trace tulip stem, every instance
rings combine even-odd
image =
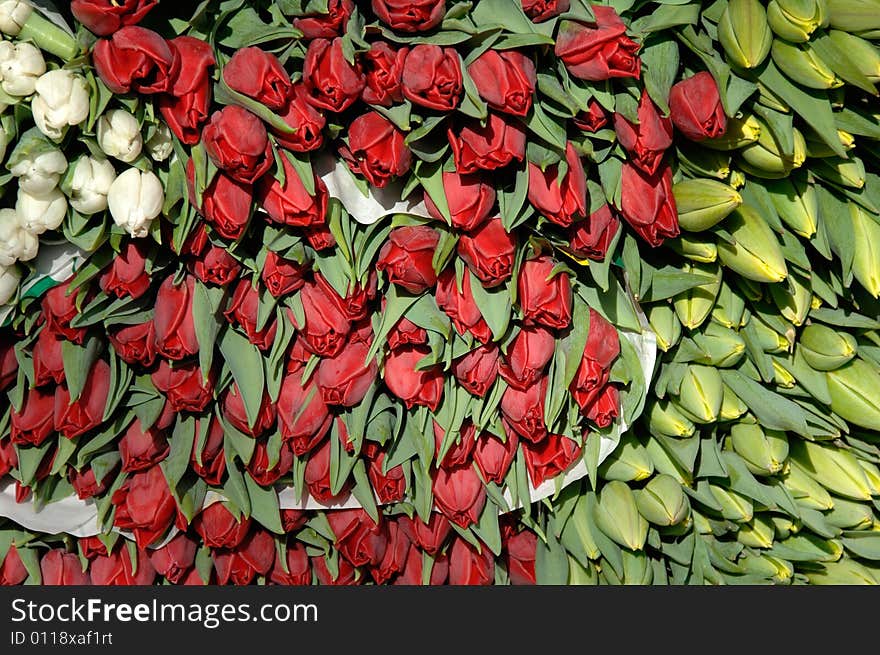
[[[79,47],[75,38],[55,24],[34,11],[22,27],[17,38],[21,40],[31,40],[41,49],[57,56],[67,62],[73,59],[79,53]]]

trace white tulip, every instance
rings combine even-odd
[[[85,78],[62,68],[44,73],[37,81],[35,87],[36,92],[31,105],[34,121],[41,132],[51,139],[60,140],[68,126],[78,125],[86,120],[89,114],[89,92]]]
[[[124,228],[134,237],[144,237],[148,235],[151,222],[160,214],[164,203],[164,192],[159,178],[153,172],[143,172],[136,168],[129,168],[115,179],[110,188],[108,195],[109,209],[115,223]]]
[[[99,145],[104,153],[121,161],[128,163],[132,162],[140,155],[143,145],[143,140],[137,120],[133,115],[121,109],[113,109],[106,112],[97,120],[97,136]]]
[[[0,47],[0,87],[8,94],[14,96],[28,96],[34,93],[37,79],[46,72],[46,65],[41,51],[30,42],[21,42],[1,41]]]
[[[55,188],[43,195],[33,195],[19,188],[15,210],[21,227],[28,232],[34,235],[39,235],[48,230],[55,230],[60,226],[67,212],[67,199],[59,188]]]
[[[167,159],[173,153],[173,144],[171,132],[168,126],[164,123],[160,123],[152,137],[147,141],[145,145],[150,156],[155,162],[161,162]]]
[[[116,177],[115,169],[109,160],[82,155],[74,165],[73,172],[69,179],[69,190],[65,187],[68,192],[70,205],[79,213],[85,215],[91,215],[102,211],[108,208],[107,196],[111,186]]]
[[[20,226],[15,209],[0,209],[0,266],[11,266],[17,261],[27,261],[36,257],[38,246],[38,239]]]
[[[68,163],[64,155],[60,150],[54,148],[17,159],[9,169],[13,176],[19,177],[19,188],[31,194],[42,195],[47,193],[58,186],[61,174],[66,171]]]
[[[0,266],[0,305],[6,304],[14,295],[18,287],[21,277],[22,276],[15,265],[8,267]]]
[[[32,5],[25,0],[2,0],[0,3],[0,31],[6,34],[13,36],[18,35],[25,23],[30,17],[33,11]]]

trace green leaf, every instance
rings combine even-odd
[[[97,360],[102,348],[101,340],[94,336],[90,336],[82,346],[66,340],[62,342],[62,358],[64,366],[65,377],[70,395],[70,401],[74,402],[79,399],[90,371]]]
[[[262,356],[258,348],[233,329],[226,329],[219,341],[220,349],[242,396],[246,411],[249,426],[254,426],[258,418],[265,387],[265,378],[263,369]]]
[[[519,219],[528,194],[529,174],[528,165],[524,163],[521,167],[516,170],[515,177],[515,183],[512,190],[508,190],[503,187],[498,189],[497,198],[498,196],[499,209],[502,219],[502,223],[506,231],[512,232]]]
[[[195,436],[195,420],[192,416],[179,415],[170,440],[170,453],[160,464],[170,489],[175,489],[188,469]]]
[[[665,37],[655,41],[643,48],[640,54],[642,65],[642,74],[647,92],[651,98],[665,115],[669,112],[668,99],[670,90],[675,80],[679,65],[679,55],[678,46],[675,40],[669,37]]]
[[[281,523],[278,494],[274,487],[261,487],[248,473],[243,475],[249,497],[251,516],[265,528],[277,534],[285,534]]]
[[[509,290],[503,285],[490,289],[485,289],[479,279],[468,269],[467,273],[470,277],[470,286],[474,301],[492,332],[495,341],[500,341],[506,333],[511,319],[512,305]]]
[[[378,522],[379,518],[378,509],[376,505],[374,493],[365,469],[364,463],[362,459],[358,459],[353,468],[353,474],[355,482],[352,493],[361,504],[363,508],[374,522]]]
[[[777,430],[789,430],[806,437],[810,437],[810,432],[807,426],[805,413],[798,405],[749,378],[738,371],[721,369],[721,373],[723,380],[749,408],[764,427]]]

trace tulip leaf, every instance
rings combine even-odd
[[[659,39],[652,39],[650,45],[646,45],[640,53],[642,69],[642,74],[647,92],[664,115],[669,113],[668,97],[679,67],[679,52],[677,43],[671,37],[664,37]]]
[[[36,474],[45,456],[56,444],[54,440],[48,439],[38,446],[30,446],[16,445],[15,450],[18,460],[17,475],[18,473],[18,481],[24,486],[29,486],[34,482]]]
[[[811,436],[806,423],[806,414],[797,404],[770,390],[763,385],[750,379],[737,370],[720,370],[723,380],[733,391],[749,408],[764,427],[776,430],[789,430],[808,438]]]
[[[343,446],[339,432],[338,421],[334,421],[330,436],[330,493],[335,496],[339,494],[347,481],[358,459],[356,454],[349,454]]]
[[[701,9],[701,5],[693,3],[687,4],[663,4],[648,15],[633,22],[630,29],[635,32],[648,33],[664,30],[677,26],[698,24]]]
[[[569,575],[569,567],[568,558],[565,550],[554,535],[551,533],[546,535],[547,539],[546,543],[538,539],[535,556],[535,571],[537,583],[543,585],[564,585],[568,583]]]
[[[81,346],[66,340],[62,342],[62,357],[66,382],[70,396],[71,403],[79,399],[85,385],[88,376],[102,349],[101,340],[96,337],[92,336]]]
[[[261,103],[249,97],[232,90],[221,76],[220,80],[214,85],[214,98],[219,104],[228,105],[237,105],[246,109],[260,118],[268,124],[273,131],[290,136],[296,131],[294,127],[287,124],[283,119]]]
[[[263,368],[262,356],[257,347],[249,342],[247,338],[229,327],[223,333],[219,340],[220,349],[225,361],[229,368],[241,394],[245,408],[249,426],[254,426],[257,421],[262,403],[265,386],[265,378]]]
[[[361,504],[364,510],[370,517],[374,523],[378,523],[379,519],[379,515],[374,492],[369,480],[363,460],[358,458],[355,463],[353,469],[353,475],[355,483],[352,492],[354,496]]]
[[[193,319],[195,334],[199,347],[199,364],[204,383],[208,380],[212,366],[214,354],[214,347],[221,325],[219,314],[220,307],[224,294],[224,289],[216,287],[208,287],[197,279],[194,288],[192,305]]]
[[[469,270],[471,292],[476,305],[492,332],[495,341],[500,341],[507,331],[511,318],[512,306],[510,295],[505,286],[488,289],[484,288],[478,278]]]
[[[243,475],[248,494],[251,516],[265,528],[276,534],[284,534],[280,516],[278,493],[274,487],[262,487],[248,474]]]
[[[532,34],[536,32],[535,24],[525,15],[521,3],[516,0],[480,0],[470,14],[470,18],[478,28],[485,29],[492,27],[501,27],[512,34]]]
[[[521,167],[516,170],[514,187],[511,191],[503,187],[498,189],[497,194],[502,223],[506,231],[511,232],[524,216],[522,210],[527,198],[529,179],[528,165],[524,163]]]
[[[170,489],[174,490],[186,472],[188,467],[195,437],[195,420],[192,416],[179,415],[174,427],[170,440],[170,451],[168,455],[160,464]]]
[[[227,480],[223,486],[222,493],[234,507],[245,516],[250,516],[251,512],[250,497],[245,477],[250,477],[248,473],[243,474],[239,464],[234,458],[232,453],[224,448],[226,460]]]

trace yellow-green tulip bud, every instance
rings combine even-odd
[[[741,422],[733,426],[730,433],[730,443],[733,449],[743,460],[749,470],[756,475],[773,475],[781,471],[788,456],[789,446],[785,432],[768,429],[762,429],[761,425]]]
[[[721,514],[725,519],[740,523],[744,523],[752,520],[754,513],[754,506],[751,500],[739,493],[721,486],[709,483],[708,487],[710,492],[713,497],[721,507]]]
[[[623,563],[624,575],[621,582],[626,585],[650,585],[653,580],[653,570],[650,559],[643,551],[629,551],[625,550],[621,552],[621,558]]]
[[[679,342],[682,331],[681,324],[671,304],[663,303],[649,306],[646,312],[647,317],[651,328],[655,333],[657,337],[657,345],[662,351],[667,352]]]
[[[767,7],[768,23],[775,34],[782,38],[794,43],[807,42],[815,30],[828,24],[828,11],[824,0],[771,0]]]
[[[729,386],[724,385],[723,392],[722,406],[719,414],[719,418],[724,421],[731,421],[740,417],[748,411],[748,407],[744,403]]]
[[[770,285],[769,289],[771,298],[779,310],[781,315],[796,326],[801,326],[810,312],[813,298],[812,289],[808,282],[796,275],[790,275],[786,283]]]
[[[711,263],[717,260],[717,250],[713,235],[709,234],[705,235],[697,234],[683,234],[678,237],[673,239],[667,240],[666,244],[674,251],[687,259],[698,262],[705,263]]]
[[[796,45],[780,39],[774,39],[771,50],[771,55],[774,62],[785,75],[794,81],[809,88],[818,89],[826,89],[835,88],[843,85],[843,81],[834,72],[815,52],[808,44]]]
[[[723,384],[719,370],[715,367],[695,364],[689,364],[686,369],[680,384],[679,394],[675,400],[677,407],[689,418],[697,423],[706,424],[714,423],[718,418],[723,397]]]
[[[674,309],[682,325],[689,329],[694,329],[702,324],[708,317],[714,305],[721,283],[721,268],[716,264],[685,263],[682,269],[684,273],[695,272],[713,276],[713,280],[692,288],[675,296],[673,300]]]
[[[722,282],[716,301],[715,306],[712,311],[712,320],[725,327],[733,329],[738,329],[744,326],[746,322],[744,319],[745,307],[745,302],[741,295],[735,292],[729,284]]]
[[[598,502],[595,508],[594,517],[597,525],[602,532],[616,543],[631,550],[641,550],[644,546],[648,530],[648,522],[638,511],[634,494],[626,483],[619,481],[610,481],[600,491]]]
[[[829,24],[833,28],[847,32],[860,32],[880,30],[880,3],[876,0],[827,0],[827,6],[829,17]]]
[[[780,218],[798,235],[809,239],[816,233],[818,222],[818,199],[813,186],[804,177],[794,176],[786,179],[769,181],[764,185]]]
[[[859,189],[864,187],[866,179],[865,169],[862,160],[856,157],[845,159],[838,157],[823,157],[811,163],[810,171],[820,177],[833,183],[850,188]]]
[[[817,570],[807,570],[806,575],[811,585],[878,585],[878,579],[871,570],[853,559],[842,559],[838,561],[825,563],[823,567]]]
[[[746,172],[761,178],[772,179],[787,177],[792,170],[802,166],[806,158],[806,144],[802,134],[796,127],[793,131],[793,152],[789,154],[783,153],[775,140],[771,131],[767,129],[762,130],[758,141],[745,147],[738,151],[738,165]]]
[[[606,459],[600,466],[598,470],[602,478],[606,480],[617,480],[627,482],[645,480],[654,473],[654,466],[646,450],[631,432],[621,437],[619,445]]]
[[[821,324],[811,324],[803,329],[797,347],[809,366],[818,371],[831,371],[839,368],[849,362],[857,354],[858,346],[855,338],[850,333],[833,329]]]
[[[841,529],[864,530],[870,530],[874,525],[874,515],[871,506],[867,504],[848,500],[840,498],[834,498],[834,508],[825,514],[826,519],[831,525]]]
[[[673,185],[673,192],[679,217],[679,224],[682,229],[693,232],[697,232],[711,228],[722,220],[734,209],[742,204],[742,198],[738,192],[722,182],[710,179],[700,178],[683,180]]]
[[[730,155],[725,152],[703,148],[702,143],[690,145],[683,144],[677,148],[679,164],[695,178],[710,178],[719,180],[723,182],[729,178],[731,172],[730,163]]]
[[[743,357],[746,347],[745,342],[738,332],[710,321],[705,327],[701,333],[695,334],[693,338],[695,343],[706,355],[702,358],[694,360],[698,363],[719,367],[730,367],[736,365]]]
[[[863,208],[851,201],[848,206],[854,234],[853,274],[862,286],[875,298],[880,297],[880,224],[866,213]],[[839,218],[845,220],[844,216]]]
[[[790,457],[799,463],[807,473],[828,490],[837,495],[856,500],[869,501],[872,495],[872,489],[861,466],[855,456],[848,450],[815,442],[796,440],[790,446]]]
[[[671,476],[661,474],[656,476],[642,489],[635,492],[637,505],[639,510],[643,517],[653,524],[661,526],[670,526],[679,524],[689,516],[690,506],[687,495],[683,491],[680,483]]]
[[[876,84],[880,81],[880,51],[870,42],[858,36],[839,30],[831,30],[829,34],[831,39],[840,50],[848,55],[850,60],[864,76]]]
[[[764,321],[757,316],[753,315],[750,320],[759,343],[763,351],[769,353],[780,353],[785,352],[789,349],[790,343],[784,336],[772,328]]]
[[[869,485],[871,489],[871,496],[880,496],[880,470],[875,464],[858,458],[858,462],[864,472]]]
[[[756,515],[751,521],[740,526],[737,532],[737,541],[743,545],[755,548],[771,548],[774,542],[775,531],[771,520],[760,515]]]
[[[871,430],[880,430],[880,396],[877,391],[880,387],[880,374],[874,366],[859,358],[855,358],[845,365],[825,374],[831,398],[831,410],[849,422]]]
[[[762,63],[768,54],[773,40],[772,33],[768,24],[766,11],[758,0],[730,0],[722,15],[718,25],[718,38],[728,58],[736,67],[747,69],[755,68]]]
[[[736,117],[728,118],[727,127],[724,136],[701,141],[699,145],[714,149],[726,151],[739,149],[758,140],[761,130],[761,123],[751,114],[741,119]]]
[[[734,211],[726,220],[726,225],[735,242],[732,244],[720,238],[717,244],[719,257],[724,265],[739,274],[753,281],[766,283],[779,282],[785,279],[788,273],[783,255],[777,237],[770,227],[757,211],[748,205],[743,205]]]
[[[798,503],[815,510],[821,511],[828,510],[834,507],[832,497],[825,488],[812,478],[802,466],[796,461],[788,460],[788,470],[782,477],[783,484],[789,491]]]
[[[775,538],[778,540],[782,540],[787,539],[790,535],[795,534],[799,531],[799,526],[789,518],[785,516],[772,515],[771,520],[775,533]]]
[[[585,568],[573,557],[568,555],[569,567],[569,576],[568,585],[595,586],[599,584],[599,576],[596,568],[592,563]]]
[[[649,405],[647,411],[648,423],[651,433],[678,438],[692,436],[696,429],[694,423],[678,410],[675,405],[667,399],[653,401]]]

